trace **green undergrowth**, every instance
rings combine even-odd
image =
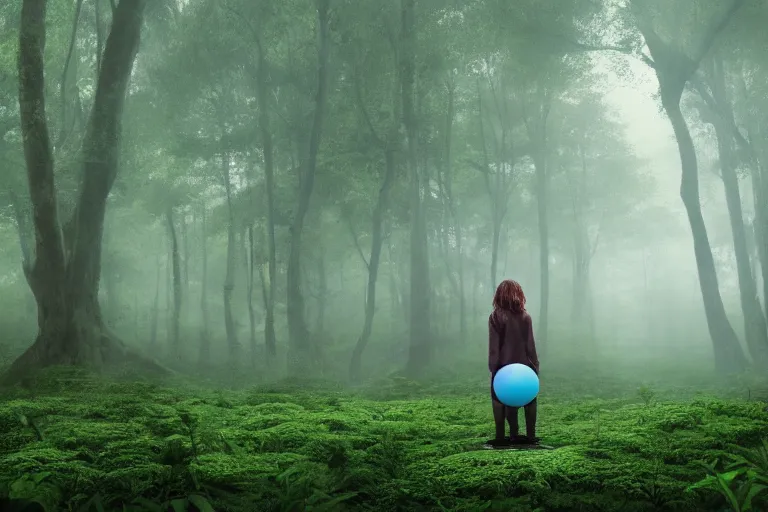
[[[767,510],[763,486],[768,460],[762,440],[768,437],[766,403],[755,398],[715,396],[701,392],[680,398],[648,386],[617,384],[611,393],[590,395],[570,381],[552,382],[539,399],[539,434],[545,443],[558,449],[520,452],[480,450],[493,431],[487,388],[484,381],[427,386],[398,378],[352,392],[329,387],[276,386],[228,391],[98,379],[78,371],[58,369],[43,375],[33,388],[18,387],[0,398],[0,491],[7,503],[26,503],[30,510],[231,510],[235,511],[366,510],[460,510],[568,511],[733,510]]]

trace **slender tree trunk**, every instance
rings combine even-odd
[[[763,305],[766,318],[768,319],[768,195],[766,177],[766,171],[762,169],[759,162],[752,171],[755,202],[755,218],[753,223],[753,227],[762,279],[763,295]]]
[[[549,289],[549,232],[548,209],[548,181],[546,168],[543,155],[536,166],[536,181],[537,203],[538,222],[540,249],[539,265],[540,273],[540,306],[537,334],[542,353],[546,350],[548,333]]]
[[[540,306],[537,331],[537,345],[541,346],[540,352],[545,353],[547,349],[550,282],[549,261],[550,254],[549,243],[549,183],[547,153],[547,126],[549,114],[551,107],[551,93],[545,84],[539,83],[538,88],[537,103],[533,118],[525,120],[530,142],[534,147],[533,158],[535,170],[535,187],[537,202],[537,210],[539,241],[540,301]]]
[[[456,246],[457,263],[458,285],[459,327],[461,340],[466,340],[467,331],[466,320],[466,306],[464,268],[462,244],[462,226],[461,219],[458,213],[453,193],[453,155],[452,151],[453,129],[455,114],[455,82],[452,78],[448,85],[448,106],[446,116],[445,152],[446,166],[446,188],[448,195],[449,210],[452,219]]]
[[[753,159],[751,172],[753,200],[755,211],[755,216],[752,223],[752,231],[759,263],[762,282],[764,317],[768,320],[768,175],[766,171],[768,163],[768,152],[764,149],[767,144],[753,144]],[[747,132],[747,140],[756,141],[760,140],[754,117],[746,116],[745,121]],[[742,94],[746,101],[751,100],[743,74],[737,76]]]
[[[302,235],[306,214],[309,208],[314,182],[327,98],[328,63],[330,40],[328,24],[329,0],[316,0],[317,9],[318,51],[318,65],[317,86],[314,116],[310,135],[309,146],[305,162],[300,168],[299,203],[291,227],[290,248],[287,273],[287,308],[289,339],[288,372],[295,376],[305,375],[309,368],[308,356],[311,352],[310,348],[309,331],[306,324],[303,295],[301,289],[301,251]]]
[[[260,36],[257,36],[258,59],[257,82],[257,97],[259,108],[259,126],[264,157],[265,189],[267,208],[266,222],[267,221],[268,280],[262,279],[262,285],[266,285],[267,294],[264,300],[265,312],[265,323],[264,327],[265,343],[268,356],[272,357],[276,356],[276,340],[274,324],[275,287],[277,262],[276,261],[274,186],[274,159],[272,134],[270,126],[270,108],[268,98],[269,93],[267,79],[268,70],[265,52]]]
[[[709,331],[713,345],[716,367],[723,372],[735,372],[743,370],[746,364],[746,360],[734,331],[727,317],[720,293],[713,256],[701,210],[699,197],[698,168],[694,145],[688,128],[679,106],[679,99],[669,98],[670,93],[666,93],[667,98],[665,102],[665,90],[662,83],[662,101],[674,130],[679,149],[682,167],[681,197],[687,212],[694,242],[694,251],[696,258],[699,280]]]
[[[181,260],[183,277],[183,283],[182,296],[188,296],[189,290],[189,254],[188,231],[186,212],[182,212],[180,220],[180,227],[183,252],[183,259]]]
[[[746,359],[733,329],[727,317],[720,293],[714,260],[700,204],[698,166],[694,143],[680,107],[681,96],[686,85],[696,71],[703,57],[707,54],[719,33],[726,27],[734,14],[744,4],[743,0],[734,0],[727,11],[719,18],[713,19],[700,39],[692,58],[681,53],[664,42],[647,22],[643,12],[636,12],[636,19],[650,53],[659,83],[661,100],[673,128],[680,155],[682,172],[680,194],[687,213],[692,233],[699,280],[709,332],[712,341],[716,368],[721,373],[739,372],[746,367]],[[632,6],[639,10],[639,3]]]
[[[177,235],[174,220],[173,210],[170,206],[166,212],[166,218],[171,244],[171,256],[173,299],[173,307],[171,323],[171,348],[172,356],[176,359],[181,359],[180,334],[180,319],[182,304],[182,290],[179,247]]]
[[[741,306],[744,317],[745,336],[748,348],[754,362],[763,367],[768,363],[768,332],[765,319],[757,295],[757,290],[754,278],[752,274],[749,255],[747,251],[745,230],[741,205],[739,186],[730,134],[723,126],[719,125],[714,128],[717,135],[721,174],[723,180],[732,233],[739,285]]]
[[[150,351],[154,352],[157,351],[157,336],[158,332],[159,310],[160,290],[162,271],[161,273],[162,266],[160,257],[158,257],[156,268],[156,284],[152,310],[151,313],[151,321],[149,345]]]
[[[488,195],[492,227],[490,277],[490,292],[494,293],[498,284],[497,279],[498,259],[500,235],[508,198],[506,191],[501,188],[506,162],[503,149],[506,141],[506,134],[503,128],[501,145],[499,147],[499,165],[494,174],[495,182],[492,186],[490,179],[491,167],[487,147],[484,125],[484,112],[480,84],[478,79],[477,85],[479,128],[484,160],[481,170]]]
[[[239,366],[240,348],[232,308],[232,298],[235,286],[236,244],[234,209],[232,198],[230,167],[230,156],[228,151],[224,151],[222,155],[223,169],[223,179],[226,193],[228,217],[227,226],[227,243],[226,272],[223,290],[223,303],[225,328],[229,353],[229,362],[230,368],[234,369]]]
[[[429,365],[432,354],[429,265],[426,223],[422,193],[423,186],[418,163],[416,112],[414,105],[416,71],[415,62],[416,40],[414,19],[415,15],[415,0],[403,0],[401,13],[402,17],[401,46],[402,113],[407,142],[407,157],[410,181],[409,202],[411,218],[410,247],[410,347],[406,373],[413,377],[418,376]]]
[[[397,263],[393,253],[391,239],[388,239],[387,247],[388,261],[388,277],[389,289],[392,305],[391,315],[390,319],[391,325],[398,325],[401,313],[403,310],[400,291],[397,283],[396,272],[396,267]]]
[[[199,367],[204,368],[209,367],[210,362],[209,316],[208,301],[208,263],[207,240],[207,222],[206,224],[207,208],[204,202],[202,206],[201,225],[201,247],[202,251],[201,266],[201,296],[200,303],[202,318],[201,318],[199,359],[198,363]]]
[[[168,244],[167,261],[165,277],[165,317],[166,347],[170,352],[173,358],[173,279],[173,247],[171,243]]]
[[[76,228],[77,238],[66,240],[59,221],[54,176],[54,164],[46,118],[43,67],[46,0],[24,0],[22,7],[19,40],[19,95],[22,135],[35,230],[35,262],[26,274],[38,305],[38,337],[31,347],[13,363],[2,381],[10,384],[34,369],[53,364],[82,364],[98,368],[105,364],[132,360],[165,372],[161,366],[131,350],[106,328],[97,300],[101,270],[101,246],[107,198],[118,169],[119,126],[128,83],[138,46],[144,2],[140,0],[123,0],[115,13],[96,87],[94,103],[88,128],[83,143],[83,178],[81,191],[71,224]]]
[[[768,331],[766,327],[766,319],[762,311],[757,294],[757,287],[752,272],[742,209],[738,178],[736,171],[738,163],[733,144],[733,134],[725,119],[734,117],[723,114],[709,116],[714,127],[718,145],[719,160],[732,234],[739,284],[740,298],[744,321],[745,336],[748,348],[754,362],[763,367],[768,363]],[[732,112],[732,106],[727,93],[726,78],[722,60],[718,55],[714,55],[711,62],[710,85],[713,101],[721,113]]]
[[[248,252],[246,260],[248,263],[248,279],[247,302],[249,317],[250,334],[251,364],[254,369],[257,364],[258,354],[256,334],[256,325],[253,301],[254,277],[255,264],[254,260],[255,252],[255,246],[253,234],[253,225],[248,225]]]
[[[388,147],[385,152],[385,176],[379,191],[377,202],[373,212],[372,221],[372,233],[370,259],[368,266],[368,282],[366,291],[365,316],[363,330],[355,345],[350,363],[350,377],[353,382],[359,382],[361,377],[362,355],[370,339],[372,332],[376,301],[376,288],[383,244],[383,218],[389,204],[390,192],[394,182],[396,168],[395,161],[394,148]],[[394,298],[396,293],[391,288],[390,292]]]
[[[316,328],[316,332],[322,335],[325,333],[325,323],[326,313],[329,297],[325,253],[325,248],[321,245],[320,247],[316,246],[318,253],[316,260],[316,269],[318,281],[317,305]]]

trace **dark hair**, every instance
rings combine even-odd
[[[493,301],[493,305],[494,309],[503,309],[511,311],[515,313],[521,313],[525,312],[526,298],[520,285],[517,281],[511,280],[504,280],[499,285],[496,290]]]

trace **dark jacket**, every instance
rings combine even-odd
[[[518,313],[503,309],[495,309],[489,317],[489,369],[493,375],[501,368],[509,364],[517,363],[529,366],[538,374],[539,370],[539,362],[536,351],[532,322],[530,315],[526,312]]]

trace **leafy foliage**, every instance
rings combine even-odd
[[[34,401],[19,390],[0,405],[0,445],[5,446],[0,465],[0,479],[5,499],[35,501],[48,510],[64,507],[74,510],[109,510],[124,502],[129,510],[251,510],[257,502],[260,510],[492,510],[513,506],[520,510],[610,510],[623,501],[623,510],[716,510],[717,485],[734,510],[759,510],[765,496],[766,444],[758,445],[768,433],[768,415],[760,403],[702,397],[682,402],[659,402],[653,407],[637,406],[629,389],[625,400],[574,400],[566,395],[542,400],[542,435],[559,449],[551,451],[507,452],[479,450],[492,427],[484,393],[467,383],[456,396],[421,387],[421,399],[380,397],[374,388],[356,394],[278,387],[225,392],[114,382],[53,370],[42,379]],[[722,470],[696,484],[704,471],[700,461],[714,456],[729,462]],[[402,379],[378,388],[413,396],[413,385]],[[44,391],[60,378],[70,379],[70,391]],[[595,411],[600,412],[600,435],[595,437]],[[30,418],[35,418],[41,435],[29,428]]]

